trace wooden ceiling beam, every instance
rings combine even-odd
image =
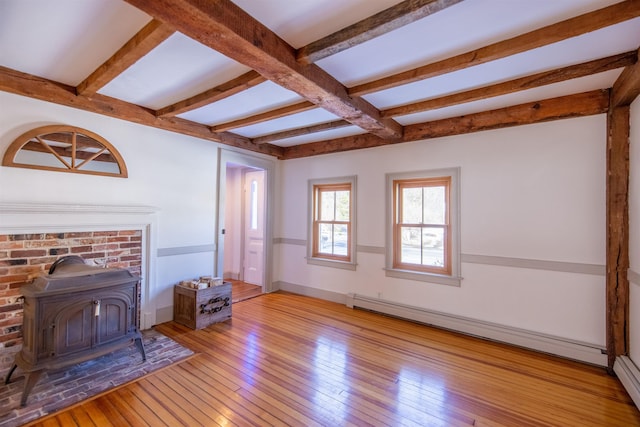
[[[282,148],[268,144],[254,144],[250,139],[227,132],[219,133],[211,132],[208,126],[203,125],[177,118],[158,118],[152,110],[113,98],[98,94],[88,97],[76,95],[75,87],[63,84],[0,66],[0,90],[7,92],[87,111],[135,123],[191,136],[277,157],[282,157]]]
[[[105,62],[101,65],[90,75],[76,87],[76,93],[79,95],[89,96],[95,93],[114,79],[128,68],[147,54],[174,33],[176,31],[160,21],[152,20]]]
[[[541,47],[577,36],[638,17],[640,13],[640,0],[625,0],[625,1],[551,25],[471,51],[449,58],[363,84],[357,85],[349,89],[349,94],[353,96],[360,96],[456,71]]]
[[[231,129],[239,128],[248,126],[283,117],[317,108],[316,105],[308,101],[303,101],[298,103],[268,111],[244,118],[212,126],[211,129],[214,132],[220,132],[227,131]]]
[[[637,51],[633,51],[613,56],[536,74],[508,81],[423,101],[387,109],[381,112],[384,117],[394,117],[432,110],[503,95],[582,77],[636,64],[638,56]]]
[[[438,137],[462,134],[480,131],[551,121],[561,119],[605,113],[609,105],[609,90],[596,90],[588,92],[521,104],[516,106],[509,107],[473,114],[451,119],[447,119],[407,126],[405,141],[414,141]]]
[[[401,125],[391,119],[383,119],[376,108],[362,98],[350,97],[345,86],[315,64],[304,65],[297,62],[294,48],[229,0],[220,0],[213,2],[206,2],[198,0],[126,0],[127,2],[157,19],[163,21],[183,34],[256,71],[268,79],[287,89],[294,91],[307,100],[345,120],[383,138],[397,140],[401,138],[403,130]]]
[[[381,111],[382,117],[391,117],[405,115],[493,97],[585,76],[635,64],[638,56],[636,50],[580,64],[574,65],[488,86],[407,105],[396,107]],[[307,101],[272,110],[252,116],[212,126],[211,131],[220,132],[247,126],[279,118],[313,109],[315,105]],[[256,143],[260,144],[290,137],[318,132],[327,129],[315,128],[312,129],[302,128],[294,130],[296,134],[289,135],[287,131],[280,132],[251,139]]]
[[[604,113],[608,110],[609,102],[609,90],[596,90],[594,91],[526,103],[515,106],[462,116],[405,126],[403,142],[408,142],[503,128],[568,118],[585,116]],[[370,148],[393,144],[394,143],[369,134],[365,134],[283,148],[283,160],[354,150],[364,148]]]
[[[307,135],[328,130],[336,129],[348,126],[352,124],[344,120],[338,120],[309,126],[287,130],[257,137],[252,139],[253,143],[260,144],[269,143],[274,141],[281,140],[298,136]]]
[[[194,96],[162,108],[156,111],[156,115],[160,117],[172,117],[201,107],[221,100],[239,93],[266,81],[266,79],[258,73],[252,70],[238,77]]]
[[[612,107],[617,107],[630,105],[640,93],[640,65],[637,61],[635,64],[627,66],[623,71],[614,84],[612,90]],[[640,48],[637,53],[640,55]]]
[[[297,60],[303,64],[309,64],[357,45],[416,21],[458,3],[463,0],[406,0],[398,4],[360,21],[303,47],[297,51]]]

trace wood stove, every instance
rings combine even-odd
[[[21,288],[24,298],[23,349],[16,355],[14,364],[7,376],[4,384],[8,384],[15,369],[19,366],[25,373],[25,382],[20,405],[25,405],[30,392],[44,370],[58,369],[98,357],[135,342],[144,362],[146,357],[139,329],[139,296],[140,278],[127,270],[118,268],[106,268],[86,265],[83,259],[77,256],[66,256],[57,260],[46,275],[42,275],[29,284]]]

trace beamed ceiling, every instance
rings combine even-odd
[[[0,90],[56,103],[286,159],[386,145],[483,130],[606,112],[613,105],[631,102],[609,96],[614,85],[626,86],[620,93],[632,98],[639,92],[640,0],[210,0],[1,0],[0,5]]]

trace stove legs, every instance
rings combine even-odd
[[[38,371],[25,372],[25,381],[20,404],[21,408],[25,406],[30,392],[38,381],[41,375],[42,370],[36,370]],[[14,364],[10,371],[8,373],[5,379],[5,384],[9,384],[12,375],[17,367],[17,364]]]
[[[42,370],[25,373],[25,383],[21,400],[21,407],[25,406],[29,394],[32,389],[38,381],[41,375]]]
[[[146,354],[144,346],[142,340],[143,339],[139,336],[140,337],[135,338],[135,344],[142,356],[143,363],[145,360],[146,362]]]
[[[5,385],[9,384],[10,380],[11,377],[13,373],[17,367],[17,363],[16,365],[15,363],[8,373],[5,379],[4,385],[5,383]]]

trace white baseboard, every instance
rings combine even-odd
[[[239,280],[240,273],[238,272],[224,272],[223,274],[223,278],[226,279]]]
[[[640,371],[633,361],[628,356],[618,356],[614,364],[614,371],[630,396],[638,408],[640,408]]]
[[[512,327],[419,308],[355,294],[348,294],[347,299],[347,306],[362,308],[459,332],[474,336],[502,342],[601,366],[607,366],[607,357],[603,347],[596,345]]]
[[[335,302],[341,304],[346,304],[348,295],[329,291],[281,281],[272,282],[275,290],[280,290],[320,299]]]
[[[156,324],[159,324],[167,322],[173,320],[173,305],[171,306],[164,307],[156,309]]]

